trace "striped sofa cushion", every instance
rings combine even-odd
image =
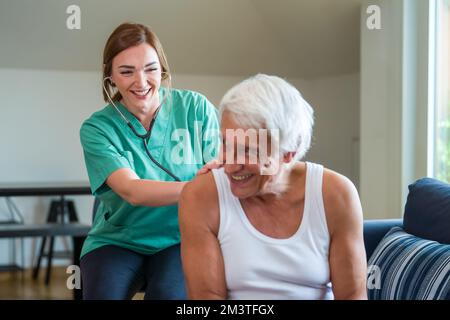
[[[367,285],[369,299],[376,300],[390,300],[394,299],[413,300],[424,300],[441,299],[450,300],[450,245],[441,244],[435,241],[425,240],[409,234],[399,227],[393,227],[380,242],[368,262],[369,268]]]

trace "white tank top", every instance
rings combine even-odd
[[[322,188],[323,166],[307,162],[304,210],[303,217],[299,228],[294,235],[289,238],[283,239],[272,238],[263,234],[253,227],[246,215],[240,203],[239,199],[232,194],[229,181],[222,168],[212,171],[218,191],[220,215],[220,225],[218,235],[224,261],[226,281],[229,299],[260,299],[264,300],[289,299],[333,299],[333,294],[331,288],[328,256],[330,239],[326,221],[322,195]]]

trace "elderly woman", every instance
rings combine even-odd
[[[179,214],[182,260],[189,299],[366,299],[366,266],[363,239],[362,209],[356,189],[349,179],[318,164],[300,161],[310,146],[313,121],[313,110],[294,87],[282,79],[274,76],[257,75],[238,84],[225,95],[220,104],[221,126],[223,141],[221,156],[223,167],[201,175],[186,185],[181,194]],[[253,140],[248,132],[267,130],[267,140],[260,134]],[[242,149],[246,152],[240,158],[237,149]],[[258,161],[251,161],[254,155]]]

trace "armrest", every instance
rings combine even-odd
[[[388,231],[392,228],[397,226],[399,227],[403,227],[403,223],[402,219],[383,219],[379,220],[364,220],[364,241],[366,252],[367,261],[369,259],[380,241]]]

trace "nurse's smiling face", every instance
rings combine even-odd
[[[112,64],[112,80],[122,96],[121,103],[132,113],[139,118],[145,118],[152,115],[160,103],[158,91],[161,84],[161,68],[159,59],[157,53],[154,48],[147,43],[143,43],[124,50],[114,57]]]

